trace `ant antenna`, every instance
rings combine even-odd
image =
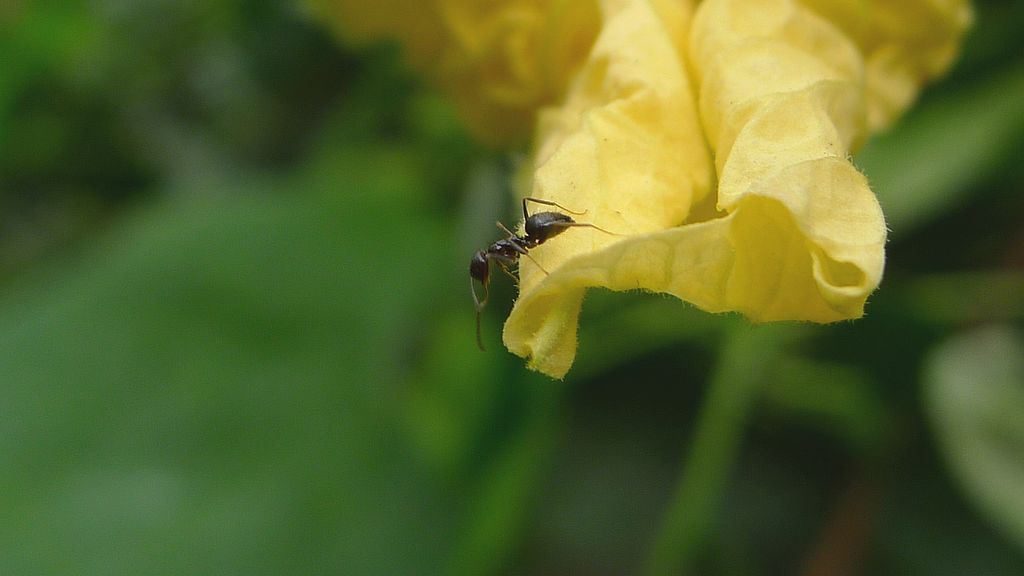
[[[496,221],[497,227],[507,234],[509,239],[515,238],[518,236],[511,231],[500,221]]]
[[[592,228],[613,236],[623,236],[623,234],[615,233],[591,223],[569,222],[556,222],[550,224],[550,226],[563,228],[580,227]]]

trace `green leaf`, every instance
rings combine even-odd
[[[927,406],[939,445],[950,467],[977,508],[997,527],[1024,549],[1024,408],[1024,333],[1001,325],[961,334],[938,347],[927,362],[924,380]]]
[[[353,189],[345,206],[335,206],[314,195],[276,189],[273,194],[238,194],[155,205],[139,210],[90,247],[0,292],[0,510],[0,574],[415,574],[441,571],[456,527],[448,512],[459,503],[404,439],[399,396],[411,345],[436,297],[437,246],[446,244],[442,226],[381,190],[383,200]],[[467,314],[465,344],[472,352],[472,320]]]

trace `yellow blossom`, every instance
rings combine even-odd
[[[558,70],[577,70],[559,104],[541,112],[536,129],[530,194],[586,213],[586,221],[618,234],[575,228],[530,252],[543,270],[527,258],[520,265],[520,295],[504,328],[504,341],[511,351],[529,359],[531,368],[562,378],[575,358],[578,313],[587,287],[669,293],[710,312],[738,311],[755,321],[795,320],[830,322],[862,316],[865,301],[882,279],[886,230],[882,213],[865,177],[854,168],[849,156],[873,131],[888,125],[911,103],[923,83],[948,68],[971,14],[966,0],[910,0],[898,3],[870,0],[717,0],[600,0],[596,40],[580,64],[562,56]],[[536,79],[534,97],[518,100],[538,104],[566,88],[534,71],[514,77]],[[496,6],[529,5],[538,16],[566,2],[507,2]],[[475,16],[503,13],[504,8],[481,8],[489,2],[451,1],[441,5],[477,5]],[[495,104],[462,98],[460,105],[488,115]],[[537,45],[512,60],[537,66]],[[484,87],[473,98],[492,98]],[[466,112],[478,128],[488,124]]]
[[[410,64],[447,94],[456,105],[466,125],[478,139],[492,145],[522,144],[530,137],[538,108],[558,102],[574,72],[584,60],[598,30],[598,14],[596,0],[309,0],[315,11],[336,28],[345,40],[358,44],[381,38],[392,38],[400,41]]]

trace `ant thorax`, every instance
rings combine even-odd
[[[517,261],[520,255],[525,254],[527,250],[533,247],[525,237],[512,237],[500,240],[491,245],[487,250],[486,253],[490,258],[504,261],[510,263]]]

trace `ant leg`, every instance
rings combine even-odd
[[[476,294],[475,285],[473,278],[470,278],[471,284],[471,290],[475,304],[476,320],[476,338],[478,346],[481,351],[486,351],[482,340],[481,329],[481,313],[489,298],[489,282],[482,282],[485,290],[485,296],[481,301]]]
[[[476,340],[478,347],[481,351],[486,352],[486,349],[483,343],[481,332],[481,312],[478,308],[476,311]]]
[[[514,283],[518,286],[518,279],[507,267],[504,263],[500,261],[496,261],[496,262],[501,270],[512,279]]]
[[[545,275],[549,275],[549,273],[533,256],[526,252],[522,253],[531,260]]]
[[[499,268],[509,276],[514,282],[518,289],[520,285],[518,277],[511,272],[504,263],[498,262]],[[531,254],[525,253],[523,254],[530,259],[545,275],[549,275],[549,272],[534,259]]]
[[[523,197],[522,203],[524,219],[528,219],[529,215],[527,209],[527,201],[530,201],[539,204],[556,207],[573,215],[582,215],[586,214],[586,211],[578,212],[571,210],[555,202],[532,197]]]
[[[624,236],[621,234],[615,233],[607,230],[591,223],[569,222],[553,222],[548,225],[555,227],[565,228],[576,227],[583,227],[592,228],[613,236]]]
[[[489,282],[486,281],[482,282],[485,292],[485,296],[481,301],[476,294],[474,278],[470,278],[472,296],[474,300],[475,306],[478,311],[482,310],[487,304],[489,297]]]

